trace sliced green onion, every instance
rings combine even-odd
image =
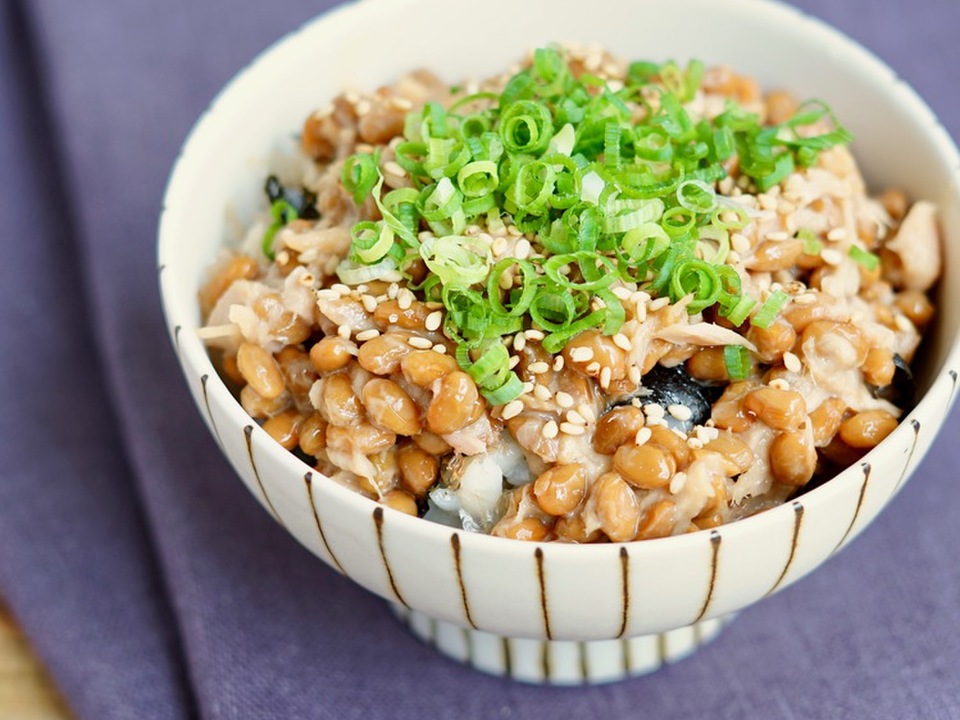
[[[278,231],[287,224],[298,218],[298,211],[290,202],[284,199],[278,199],[271,206],[271,215],[272,221],[265,232],[261,245],[261,249],[264,255],[271,261],[275,260],[275,252],[273,248],[273,244],[274,238]]]
[[[675,302],[689,295],[693,298],[688,306],[688,310],[691,314],[699,312],[717,302],[722,291],[720,279],[713,265],[698,259],[689,259],[677,264],[672,272],[670,280],[670,298]]]
[[[849,256],[869,272],[874,272],[879,265],[880,259],[876,254],[869,252],[857,246],[851,245],[848,252]]]
[[[812,231],[806,228],[802,228],[797,233],[797,237],[802,240],[802,250],[805,255],[814,256],[819,255],[823,248],[823,244]]]
[[[730,236],[728,232],[712,226],[698,227],[698,236],[696,250],[701,259],[713,265],[722,265],[726,260],[730,251]]]
[[[695,213],[683,207],[675,207],[666,211],[662,217],[662,225],[667,234],[675,238],[689,233],[695,225],[697,220]]]
[[[716,194],[713,188],[701,180],[691,179],[682,181],[676,191],[677,200],[680,205],[693,213],[702,214],[711,213],[717,204]]]
[[[752,364],[749,352],[745,347],[738,345],[726,345],[723,352],[725,366],[728,375],[731,380],[737,381],[746,379],[750,374],[752,370]]]
[[[475,237],[467,237],[451,235],[437,238],[427,238],[419,247],[420,255],[429,269],[440,278],[441,284],[465,287],[481,282],[488,276],[490,258],[490,248]]]
[[[379,150],[376,154],[360,153],[350,156],[344,163],[341,174],[341,181],[345,190],[352,195],[355,205],[360,206],[376,184],[380,176],[378,167],[379,155]]]
[[[770,326],[789,299],[789,295],[779,289],[770,294],[751,321],[751,325],[764,330]]]
[[[505,347],[498,342],[494,342],[484,349],[477,360],[466,367],[460,355],[468,355],[461,352],[464,346],[460,346],[457,351],[457,358],[461,367],[478,385],[482,385],[488,379],[495,374],[499,367],[509,362],[509,354]]]
[[[464,196],[472,198],[480,197],[490,194],[495,190],[499,183],[498,169],[496,163],[489,161],[475,161],[462,166],[457,175],[457,184]]]
[[[736,327],[741,326],[748,316],[750,311],[756,306],[757,302],[756,300],[747,295],[740,295],[723,316]]]
[[[375,263],[387,255],[394,243],[394,233],[386,223],[377,223],[369,221],[356,224],[351,232],[352,236],[352,247],[351,258],[358,262],[369,264]]]
[[[501,140],[508,151],[516,153],[538,153],[547,147],[552,136],[552,115],[548,107],[543,103],[530,100],[522,100],[511,104],[501,110],[499,125]]]
[[[505,381],[500,387],[490,390],[482,389],[482,393],[490,405],[503,405],[517,398],[523,391],[524,387],[523,383],[513,371],[510,371]]]

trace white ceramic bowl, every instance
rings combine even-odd
[[[957,339],[960,317],[960,200],[958,151],[926,105],[888,67],[837,31],[787,6],[756,0],[591,1],[590,16],[619,21],[584,23],[580,0],[484,0],[489,16],[511,19],[477,32],[452,32],[463,23],[465,5],[447,0],[364,0],[313,20],[266,51],[231,81],[199,120],[176,163],[165,198],[159,236],[161,288],[169,330],[193,396],[213,435],[250,491],[278,521],[317,556],[364,587],[391,601],[416,632],[448,654],[485,670],[531,681],[596,682],[648,671],[691,651],[715,633],[724,618],[799,579],[841,548],[869,524],[903,484],[929,447],[955,396],[960,355]],[[299,129],[305,116],[346,87],[373,88],[416,66],[432,67],[450,81],[500,70],[530,47],[554,41],[598,42],[622,56],[729,63],[769,87],[788,87],[802,97],[825,98],[856,136],[855,152],[873,188],[894,186],[937,203],[948,249],[937,317],[919,370],[923,399],[892,435],[856,465],[796,501],[719,529],[638,543],[588,545],[534,544],[460,532],[386,509],[317,474],[275,443],[248,417],[218,377],[196,332],[199,320],[196,296],[203,274],[225,237],[228,206],[248,221],[261,207],[261,188],[268,155]],[[292,77],[297,79],[296,91],[286,91]]]

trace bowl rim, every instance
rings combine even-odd
[[[179,150],[165,186],[158,226],[157,256],[161,302],[170,339],[188,382],[188,366],[209,378],[204,387],[210,399],[219,401],[231,425],[238,430],[250,424],[261,448],[279,462],[284,475],[297,479],[308,475],[325,480],[314,487],[335,496],[362,516],[384,506],[326,477],[274,442],[246,413],[216,371],[191,319],[195,299],[175,297],[169,289],[166,256],[176,239],[172,236],[173,217],[188,197],[179,193],[197,155],[201,155],[208,136],[215,134],[217,114],[242,92],[245,78],[283,57],[303,33],[335,32],[338,27],[362,18],[364,12],[415,4],[423,0],[353,0],[312,17],[259,52],[219,90],[192,126]],[[630,547],[631,556],[673,551],[697,545],[718,535],[762,534],[764,528],[792,522],[795,502],[786,502],[751,516],[714,528],[662,538],[613,543],[589,543],[525,542],[465,531],[388,509],[391,527],[402,533],[411,532],[447,545],[452,534],[458,535],[465,549],[483,552],[530,552],[535,548],[550,547],[551,557],[563,556],[586,560]],[[937,151],[943,154],[952,169],[953,185],[949,192],[960,206],[960,151],[931,108],[911,86],[873,52],[818,17],[779,0],[725,0],[729,4],[768,14],[773,21],[801,23],[797,30],[845,51],[847,61],[855,61],[871,76],[897,86],[910,118],[928,124]],[[910,432],[919,433],[919,420],[933,402],[935,387],[950,384],[948,410],[957,396],[957,368],[960,364],[960,329],[920,401],[901,420],[894,432],[857,462],[801,496],[805,507],[828,504],[850,484],[860,482],[878,450]]]

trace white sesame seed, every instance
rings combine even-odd
[[[514,277],[511,272],[505,272],[499,276],[498,283],[499,287],[503,290],[508,290],[512,288],[514,283]]]
[[[843,256],[841,252],[832,248],[828,248],[821,251],[820,256],[826,264],[835,266],[840,264],[843,260]]]
[[[433,344],[431,340],[427,338],[417,336],[413,336],[408,339],[408,344],[412,347],[419,349],[430,349]]]
[[[637,431],[635,438],[635,444],[639,446],[643,445],[650,439],[652,435],[652,430],[648,427],[644,427]]]
[[[585,427],[581,425],[577,425],[569,422],[564,422],[560,424],[559,429],[564,433],[570,435],[581,435],[585,433]]]
[[[352,328],[348,325],[342,325],[338,327],[337,333],[340,337],[345,339],[349,339],[352,333]]]
[[[559,433],[559,429],[557,423],[553,420],[549,420],[543,427],[541,431],[542,436],[548,439],[552,439],[556,437]]]
[[[525,331],[525,335],[528,340],[538,341],[542,341],[545,337],[544,333],[538,330],[531,329]]]
[[[361,302],[366,312],[372,313],[376,310],[377,304],[376,299],[372,296],[367,294],[361,295]]]
[[[816,302],[816,295],[809,293],[805,293],[795,297],[793,300],[794,303],[800,305],[805,305],[812,304]]]
[[[716,439],[719,435],[719,431],[714,427],[697,426],[695,430],[696,436],[704,445]]]
[[[649,303],[648,309],[652,312],[655,312],[669,305],[671,300],[667,297],[661,297],[663,298],[658,298]]]
[[[447,350],[446,346],[442,344],[438,343],[433,346],[432,350],[440,354],[445,354]]]
[[[531,249],[531,244],[526,238],[522,238],[516,242],[513,255],[518,259],[523,260],[529,257]]]
[[[390,161],[384,164],[384,171],[389,174],[399,177],[406,177],[406,172],[396,161]]]
[[[628,288],[621,286],[617,286],[612,289],[613,294],[620,299],[624,301],[629,301],[633,293]]]
[[[347,285],[340,283],[336,283],[331,286],[331,289],[335,291],[341,295],[346,295],[351,293],[352,291]]]
[[[637,321],[642,323],[646,320],[647,312],[647,307],[644,301],[637,301],[634,314]]]
[[[778,242],[783,241],[789,239],[789,235],[785,232],[781,231],[776,231],[767,234],[766,237],[769,240]]]
[[[704,444],[699,438],[695,437],[690,437],[687,441],[687,445],[692,449],[702,449]]]
[[[518,415],[523,410],[524,406],[523,402],[521,400],[515,399],[506,404],[502,409],[501,416],[504,420],[508,420]]]
[[[391,99],[391,103],[395,108],[403,111],[407,111],[413,108],[414,106],[413,102],[407,98],[400,96],[393,96]]]
[[[911,332],[915,330],[913,323],[903,314],[896,314],[894,321],[898,329],[904,332]]]
[[[833,229],[832,229],[827,233],[826,238],[828,241],[832,241],[836,242],[846,240],[848,236],[847,230],[843,227],[838,227]]]
[[[641,381],[641,377],[642,377],[640,368],[634,365],[629,367],[627,373],[628,379],[631,383],[635,384],[639,384]]]
[[[690,420],[692,417],[692,412],[690,408],[684,405],[678,404],[670,404],[667,408],[667,410],[671,416],[682,422]]]
[[[439,310],[429,313],[425,320],[425,328],[429,331],[436,331],[441,326],[443,315]]]
[[[529,381],[524,383],[523,388],[523,393],[528,394],[532,393],[534,388],[534,383]]]
[[[579,405],[577,409],[578,412],[588,423],[596,421],[596,415],[593,409],[590,405],[584,403]]]
[[[682,491],[685,485],[687,478],[686,472],[677,472],[670,481],[669,489],[672,494],[676,494]]]
[[[588,374],[595,375],[600,372],[601,366],[599,362],[593,361],[586,366],[585,370]]]
[[[534,392],[533,393],[536,398],[543,401],[549,401],[552,397],[551,392],[547,386],[541,384],[537,384],[534,388]]]
[[[662,418],[665,414],[665,409],[660,405],[656,403],[650,403],[643,406],[644,414],[651,418],[656,417]]]
[[[782,378],[775,378],[768,383],[769,387],[776,389],[783,390],[790,390],[790,385],[786,380]]]
[[[508,364],[508,368],[512,370],[519,364],[521,358],[516,355],[511,355]]]
[[[568,393],[561,391],[557,392],[555,396],[556,402],[559,407],[564,409],[573,407],[574,403],[573,397]]]
[[[626,351],[630,351],[632,349],[632,345],[629,339],[625,335],[621,333],[616,333],[612,339],[615,345]]]
[[[370,329],[358,332],[355,339],[359,342],[365,342],[379,336],[380,335],[380,331],[376,329]]]
[[[601,386],[605,389],[609,386],[612,378],[612,369],[608,366],[606,366],[601,369],[600,376],[600,382]]]
[[[567,421],[574,424],[581,425],[587,425],[587,421],[580,413],[575,410],[569,410],[566,415]]]
[[[496,257],[502,256],[506,250],[507,246],[507,240],[503,237],[499,237],[492,243],[491,250],[492,254]]]
[[[522,333],[517,333],[513,339],[513,346],[516,352],[520,352],[525,348],[526,344],[526,336]]]
[[[750,242],[748,238],[741,233],[733,233],[730,238],[731,248],[739,253],[744,253],[750,250]]]
[[[593,359],[594,355],[593,349],[589,347],[577,347],[570,351],[570,358],[575,362],[588,362]]]
[[[533,374],[541,374],[545,373],[549,371],[550,367],[547,363],[542,361],[531,363],[528,367],[529,372]]]
[[[565,363],[565,359],[561,354],[555,357],[553,365],[553,369],[556,373],[563,369]]]
[[[391,313],[388,317],[388,322],[392,324],[394,324],[398,322],[400,317],[399,314],[395,313]]]
[[[411,307],[415,297],[409,289],[404,288],[399,291],[397,298],[398,307],[402,310],[406,310]]]
[[[798,356],[789,351],[784,353],[783,358],[783,362],[786,369],[791,372],[798,373],[802,371],[802,364]]]

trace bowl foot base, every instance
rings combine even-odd
[[[714,638],[733,619],[733,615],[713,619],[662,633],[622,639],[590,641],[551,641],[523,638],[508,638],[432,619],[421,613],[393,604],[393,612],[417,637],[449,658],[469,665],[479,671],[528,683],[558,685],[602,684],[648,674],[666,665],[683,659]]]

